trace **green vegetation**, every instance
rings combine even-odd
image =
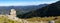
[[[20,22],[11,20],[3,16],[1,17],[0,18],[0,23],[22,23]]]
[[[46,22],[54,19],[57,18],[55,21],[55,23],[60,23],[60,16],[56,16],[58,17],[42,17],[44,18],[36,17],[27,19],[27,20],[32,22],[37,21],[42,21],[40,20],[45,21],[46,21]]]
[[[26,20],[32,22],[30,23],[34,23],[36,21],[40,22],[41,20],[46,22],[50,20],[53,20],[55,18],[59,18],[55,20],[55,23],[60,23],[60,16],[56,16],[58,17],[42,17],[44,18],[39,17],[35,17],[26,19]],[[14,20],[11,20],[4,16],[1,16],[0,19],[0,23],[22,23]]]

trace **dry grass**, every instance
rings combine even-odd
[[[9,19],[5,16],[0,16],[0,23],[20,23],[22,22],[14,21]]]
[[[55,23],[60,23],[60,16],[55,17],[51,16],[53,17],[48,17],[40,18],[42,17],[37,17],[26,19],[27,20],[32,22],[39,21],[40,23],[41,20],[45,22],[52,20],[56,18],[57,18],[55,21]]]
[[[60,16],[56,16],[58,17],[42,17],[44,18],[39,17],[35,17],[27,19],[26,18],[27,22],[32,23],[41,23],[41,19],[44,23],[46,23],[50,20],[53,20],[55,18],[59,18],[55,20],[55,23],[60,23]],[[8,18],[6,22],[9,23],[22,23],[20,22],[14,21],[9,19]],[[1,18],[0,16],[0,23],[3,23],[3,20],[4,22],[6,18],[2,16]]]

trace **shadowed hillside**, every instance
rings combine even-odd
[[[20,18],[26,18],[37,17],[43,17],[48,16],[46,17],[51,16],[59,16],[60,14],[60,1],[53,3],[49,5],[36,10],[33,10],[25,14],[20,15],[16,15]]]

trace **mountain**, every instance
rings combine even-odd
[[[37,17],[44,17],[55,16],[60,16],[60,1],[53,3],[44,7],[40,8],[36,10],[33,10],[25,14],[21,15],[17,15],[17,17],[22,18],[26,18]]]
[[[11,9],[15,9],[17,11],[21,14],[28,12],[32,10],[34,10],[40,8],[41,8],[48,5],[49,4],[42,4],[40,5],[36,5],[24,6],[0,6],[0,15],[3,11],[5,15],[6,14],[10,14],[9,13]]]

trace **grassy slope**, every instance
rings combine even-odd
[[[11,20],[3,16],[1,17],[0,18],[0,23],[19,23],[21,22]]]
[[[55,17],[47,17],[49,18],[46,17],[42,18],[38,17],[34,17],[34,18],[25,19],[31,22],[32,23],[35,21],[42,21],[40,20],[46,21],[54,19]],[[0,23],[22,23],[20,22],[11,20],[6,17],[2,16],[1,18],[0,16]],[[58,18],[55,22],[56,23],[60,23],[60,16],[56,17]]]
[[[30,18],[26,20],[31,21],[42,21],[40,20],[47,21],[52,20],[57,17],[46,17],[42,18],[38,17],[33,17],[35,18]],[[60,23],[60,16],[57,16],[58,19],[55,20],[55,23]]]

